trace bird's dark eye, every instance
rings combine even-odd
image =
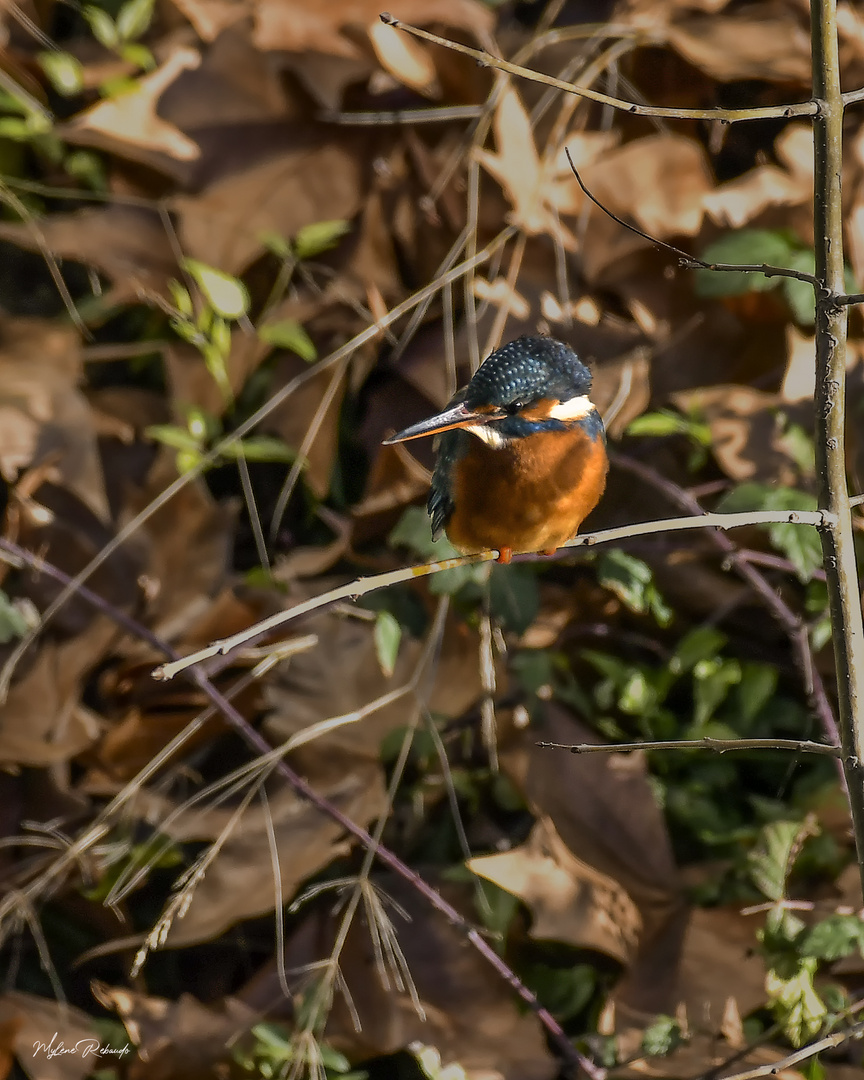
[[[512,416],[521,412],[525,407],[523,402],[518,401],[508,404],[506,407],[506,412]]]

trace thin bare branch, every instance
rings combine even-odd
[[[564,749],[576,754],[627,752],[641,750],[676,750],[706,749],[722,754],[726,752],[759,749],[789,750],[804,753],[811,753],[835,757],[840,757],[842,753],[841,747],[805,740],[781,739],[719,739],[706,736],[701,739],[653,741],[613,744],[565,744],[550,742],[539,742],[534,744],[541,748]]]
[[[303,615],[341,600],[353,600],[382,588],[458,567],[496,560],[498,551],[488,551],[473,555],[463,556],[396,570],[367,578],[361,578],[278,613],[237,634],[215,641],[209,646],[180,659],[162,665],[153,671],[154,678],[167,679],[214,656],[228,654],[233,650],[265,635]],[[781,523],[806,524],[821,528],[828,524],[825,511],[762,511],[727,514],[714,513],[634,524],[578,536],[565,544],[562,548],[590,546],[657,533],[709,527],[727,529],[750,525]]]
[[[387,12],[379,14],[381,21],[414,36],[471,57],[481,66],[488,67],[552,87],[570,94],[574,94],[627,113],[631,115],[672,119],[690,119],[714,121],[730,124],[736,122],[774,118],[787,119],[798,116],[814,116],[818,110],[814,101],[785,105],[746,109],[694,109],[648,106],[622,100],[592,89],[575,85],[498,58],[486,51],[472,48],[444,38],[401,21]]]

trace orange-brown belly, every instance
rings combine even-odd
[[[582,522],[599,501],[605,487],[608,462],[602,438],[590,439],[579,426],[565,432],[541,432],[496,449],[473,437],[470,449],[453,470],[455,508],[445,530],[454,546],[465,552],[509,549],[515,552],[552,551],[575,535]]]

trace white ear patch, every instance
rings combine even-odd
[[[595,408],[588,397],[583,395],[556,404],[549,410],[548,418],[559,420],[563,422],[581,420],[590,414]]]

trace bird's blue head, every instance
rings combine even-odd
[[[591,429],[590,434],[602,433],[602,423],[588,396],[591,386],[591,373],[569,346],[550,338],[525,336],[510,342],[491,354],[481,365],[467,386],[455,398],[447,410],[408,428],[386,441],[392,443],[458,428],[464,429],[493,447],[501,447],[514,440],[545,431],[566,430],[575,423],[587,424]]]

